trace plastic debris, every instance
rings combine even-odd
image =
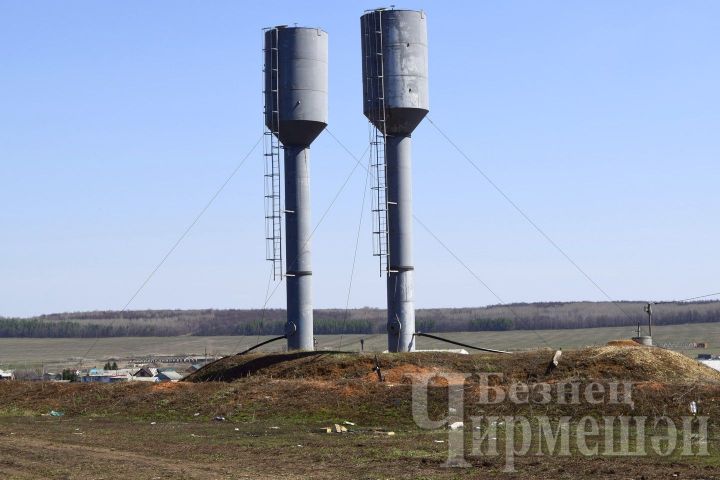
[[[240,431],[240,429],[236,427],[236,428],[233,429],[236,431]]]
[[[444,440],[434,440],[434,443],[444,443]]]
[[[346,427],[338,424],[334,424],[333,426],[327,427],[324,428],[325,433],[345,433],[348,431]]]
[[[357,425],[353,422],[348,421],[344,421],[343,424],[345,425],[354,426]]]
[[[53,410],[51,410],[49,414],[51,416],[56,417],[60,417],[64,415],[64,412],[57,411]]]
[[[460,421],[452,423],[448,426],[450,430],[459,430],[464,428],[464,423]]]
[[[691,401],[690,404],[689,409],[690,407],[690,412],[692,415],[696,415],[697,413],[697,404],[695,401]]]
[[[270,429],[279,430],[280,427],[276,426],[273,426],[269,427]]]
[[[157,422],[154,422],[154,421],[149,424],[153,425],[156,425]]]
[[[215,416],[213,420],[222,422],[226,421],[226,418],[223,416]]]

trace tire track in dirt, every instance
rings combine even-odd
[[[157,478],[196,479],[240,479],[263,478],[255,474],[247,475],[223,466],[153,456],[131,451],[95,446],[78,445],[70,443],[63,444],[16,434],[11,437],[7,436],[0,437],[0,450],[3,454],[0,460],[0,473],[2,479],[17,479],[48,478],[48,473],[53,472],[53,478],[79,479],[87,478],[136,478],[159,479]],[[273,475],[264,478],[283,478]]]

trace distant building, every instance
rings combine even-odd
[[[714,360],[702,360],[699,362],[707,366],[716,370],[720,371],[720,360],[716,359]]]
[[[163,369],[157,373],[157,378],[162,382],[176,382],[182,379],[183,377],[182,375],[171,369]]]
[[[140,378],[149,378],[157,376],[158,370],[157,368],[150,367],[144,366],[146,367],[141,367],[138,371],[133,374],[133,377]]]
[[[108,370],[93,368],[88,370],[86,374],[80,376],[80,381],[83,383],[112,383],[128,381],[132,378],[132,371],[128,369]]]

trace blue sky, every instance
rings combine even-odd
[[[62,311],[121,309],[262,133],[261,27],[279,24],[318,26],[328,31],[330,44],[330,130],[359,156],[367,146],[367,127],[361,108],[359,17],[364,9],[379,5],[356,2],[123,1],[0,1],[0,316],[21,316]],[[720,5],[716,1],[590,1],[418,2],[397,7],[423,9],[428,13],[431,118],[614,299],[674,299],[719,291],[718,225],[720,162]],[[604,300],[603,295],[585,279],[456,153],[427,121],[413,135],[415,213],[505,301]],[[256,151],[129,308],[246,308],[263,306],[269,269],[264,259],[261,150]],[[358,169],[314,237],[314,294],[317,307],[344,307],[366,176]],[[498,302],[417,224],[415,228],[416,301],[418,307],[487,305]],[[312,219],[317,222],[355,163],[326,133],[312,145]],[[371,236],[366,209],[350,306],[384,306],[384,285],[371,252]],[[269,302],[270,307],[284,307],[284,287]]]

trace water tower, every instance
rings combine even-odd
[[[312,228],[311,223],[309,172],[310,168],[309,146],[327,125],[328,111],[327,95],[328,87],[328,37],[326,32],[316,28],[278,26],[266,30],[264,34],[264,64],[265,182],[266,257],[271,262],[275,279],[283,277],[282,220],[284,216],[285,240],[285,272],[287,295],[287,321],[286,330],[288,350],[313,350],[312,266],[310,237]],[[281,197],[280,149],[284,150],[284,206]]]
[[[372,125],[371,150],[374,181],[373,192],[373,216],[374,254],[379,257],[381,273],[387,276],[387,311],[388,347],[390,351],[413,351],[415,327],[412,239],[413,221],[412,205],[411,134],[429,111],[428,90],[428,60],[426,15],[423,11],[377,9],[365,13],[361,18],[363,73],[363,112]]]

